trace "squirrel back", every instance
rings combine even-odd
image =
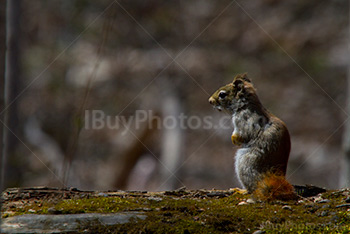
[[[232,82],[218,89],[209,99],[210,104],[219,110],[223,110],[231,115],[234,130],[231,136],[232,143],[241,147],[236,151],[235,164],[236,172],[238,179],[244,188],[250,193],[255,193],[258,198],[269,197],[265,194],[270,194],[272,199],[278,199],[276,194],[283,194],[283,190],[294,195],[293,188],[285,179],[290,150],[291,146],[289,132],[284,122],[269,112],[261,103],[258,97],[255,89],[252,83],[245,73],[236,76]]]

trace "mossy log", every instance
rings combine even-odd
[[[343,189],[335,191],[324,191],[307,198],[303,197],[296,201],[283,201],[261,202],[252,200],[249,195],[238,189],[222,190],[187,190],[183,188],[178,190],[161,192],[135,191],[81,191],[75,189],[42,188],[15,188],[5,190],[2,194],[2,218],[1,233],[141,233],[280,233],[342,233],[350,230],[350,189]],[[315,187],[298,187],[304,191],[308,189],[315,189]]]

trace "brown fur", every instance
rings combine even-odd
[[[274,173],[269,172],[267,173],[266,173],[262,180],[258,182],[257,189],[254,191],[253,195],[256,199],[264,201],[283,200],[296,200],[298,197],[295,192],[293,186],[289,183],[287,181],[283,175],[279,175]]]

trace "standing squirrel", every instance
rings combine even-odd
[[[232,115],[232,120],[234,128],[231,138],[233,144],[242,147],[236,151],[235,162],[235,169],[239,181],[246,190],[255,197],[261,200],[288,200],[297,198],[293,186],[286,181],[285,177],[291,145],[289,132],[284,122],[269,112],[261,103],[256,93],[254,86],[246,74],[238,74],[232,82],[218,89],[209,99],[209,103],[219,110],[223,110]]]

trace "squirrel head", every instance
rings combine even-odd
[[[256,91],[252,83],[248,77],[246,73],[242,74],[238,74],[233,80],[233,82],[226,85],[218,89],[209,99],[209,103],[215,108],[219,110],[219,111],[224,110],[232,114],[244,107],[253,105],[256,106],[261,106],[260,102],[256,94]]]

